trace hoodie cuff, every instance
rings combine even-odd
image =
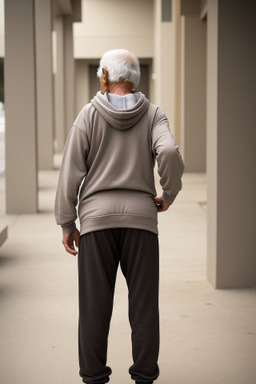
[[[177,195],[178,194],[174,195],[169,195],[164,192],[163,192],[162,196],[162,200],[168,204],[171,205],[174,201]]]
[[[76,226],[75,222],[71,223],[70,223],[66,225],[61,225],[63,234],[68,234],[72,233],[76,230]]]

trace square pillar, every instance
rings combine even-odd
[[[64,73],[64,83],[65,101],[64,99],[65,105],[65,132],[66,138],[75,119],[75,74],[74,76],[75,66],[73,48],[73,19],[72,15],[70,16],[64,16],[64,66],[65,64]]]
[[[37,161],[36,126],[36,75],[35,40],[34,0],[7,0],[5,3],[5,96],[6,120],[6,212],[10,214],[33,213],[37,212],[38,204]]]
[[[61,153],[63,151],[65,143],[65,131],[64,133],[65,125],[65,110],[64,99],[65,101],[64,92],[64,34],[63,17],[59,16],[54,18],[54,27],[56,40],[55,63],[54,86],[54,98],[55,114],[54,112],[55,120],[54,145],[54,148],[57,153]]]
[[[55,148],[56,152],[62,152],[64,147],[67,136],[75,118],[75,75],[74,77],[75,66],[73,52],[73,20],[72,16],[66,15],[64,16],[57,16],[54,21],[54,29],[56,33],[56,62],[55,85]]]
[[[199,15],[200,9],[200,0],[193,1],[194,8],[192,8],[192,2],[182,1],[182,11],[183,13],[181,26],[182,32],[182,67],[181,71],[182,81],[181,97],[182,111],[182,147],[184,160],[187,172],[206,172],[206,22],[201,20]]]
[[[173,104],[174,106],[174,115],[173,124],[175,128],[175,140],[178,145],[182,144],[181,143],[181,24],[180,5],[180,0],[173,0],[173,10],[174,18],[173,16],[174,26],[174,96]]]
[[[154,0],[154,50],[153,73],[153,89],[154,97],[152,102],[160,106],[166,114],[171,124],[173,134],[176,135],[175,128],[177,128],[173,125],[174,117],[174,39],[173,7],[173,1],[169,0]]]
[[[224,1],[213,0],[208,1],[207,16],[207,130],[208,212],[208,278],[215,288],[248,288],[255,287],[256,281],[256,238],[255,234],[256,190],[255,172],[256,156],[255,146],[256,140],[256,125],[255,102],[256,82],[255,78],[256,58],[255,46],[256,34],[256,3],[251,1],[228,0]]]
[[[38,154],[38,169],[49,170],[53,168],[53,85],[52,62],[52,0],[35,0],[36,35],[36,62],[37,68],[36,72],[37,80],[37,132]]]

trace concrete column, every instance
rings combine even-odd
[[[217,180],[218,174],[217,170],[218,156],[218,146],[217,142],[218,128],[218,95],[217,97],[218,91],[218,0],[213,0],[208,3],[207,22],[207,277],[214,287],[217,287],[216,281],[217,263],[217,220],[218,216],[217,211],[217,203],[218,197],[217,186],[218,188]]]
[[[8,214],[33,213],[37,212],[38,203],[37,164],[36,127],[36,76],[35,53],[35,35],[34,4],[34,0],[7,0],[5,3],[5,93],[6,115],[6,210]]]
[[[163,22],[163,9],[164,3],[160,0],[154,0],[154,56],[153,69],[154,83],[153,87],[155,96],[153,102],[161,107],[170,121],[172,131],[175,136],[174,115],[174,42],[174,34],[172,13],[172,1],[170,0],[170,6],[166,8],[169,12],[169,15],[165,15],[165,19]]]
[[[181,92],[182,104],[182,149],[187,172],[206,172],[206,23],[200,19],[199,14],[188,14],[182,17],[182,88]]]
[[[64,97],[65,109],[65,136],[67,136],[75,118],[75,66],[73,48],[73,16],[64,16],[63,20],[64,22],[64,66],[65,64],[64,71],[64,91],[65,99]]]
[[[171,128],[174,135],[175,135],[174,116],[174,97],[175,99],[174,90],[174,39],[173,22],[162,22],[161,25],[161,39],[160,43],[161,45],[161,56],[160,73],[161,95],[161,107],[166,114],[170,122]]]
[[[153,11],[154,19],[154,54],[153,63],[152,86],[152,92],[153,96],[152,101],[154,104],[159,105],[161,104],[161,84],[160,80],[161,70],[160,66],[161,62],[161,47],[160,43],[161,39],[161,1],[159,0],[154,0],[154,13]]]
[[[73,20],[72,16],[59,16],[55,18],[54,24],[54,28],[56,32],[56,63],[55,86],[55,148],[56,152],[62,152],[69,131],[75,119],[75,75],[74,77],[75,69],[73,51]]]
[[[177,144],[181,146],[181,27],[180,4],[180,0],[173,0],[173,11],[174,33],[174,98],[173,102],[174,106],[174,116],[175,138]]]
[[[64,33],[63,18],[60,16],[54,18],[54,28],[56,35],[55,69],[54,82],[54,95],[55,117],[54,148],[57,153],[61,153],[63,151],[66,137],[64,129],[65,129],[65,110],[64,83]]]
[[[256,238],[255,234],[256,190],[255,174],[256,154],[255,148],[256,138],[256,125],[255,102],[256,82],[255,78],[256,54],[254,47],[256,36],[255,20],[256,16],[256,3],[251,1],[228,0],[224,1],[212,0],[208,2],[207,29],[207,138],[208,144],[207,153],[208,187],[208,278],[216,288],[249,288],[256,285]]]
[[[35,0],[36,32],[36,59],[37,69],[36,73],[37,77],[37,130],[38,152],[38,165],[39,169],[53,169],[53,86],[52,63],[52,0]]]

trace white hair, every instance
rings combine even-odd
[[[135,88],[138,86],[140,79],[140,66],[138,58],[133,54],[127,50],[123,49],[117,49],[115,50],[111,50],[106,52],[101,58],[99,67],[97,72],[97,76],[99,79],[102,75],[102,69],[104,68],[108,73],[108,77],[109,81],[114,82],[118,82],[122,79],[125,81],[132,83]]]

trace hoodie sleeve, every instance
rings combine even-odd
[[[181,179],[184,169],[184,164],[178,149],[178,147],[175,143],[173,136],[170,130],[168,120],[165,114],[158,108],[153,122],[152,133],[152,149],[157,161],[158,171],[160,178],[160,183],[163,191],[162,198],[167,204],[172,204],[182,187]]]
[[[63,233],[72,233],[76,228],[75,219],[76,221],[77,215],[76,207],[78,200],[78,194],[79,188],[83,179],[86,175],[87,170],[86,165],[86,160],[89,146],[87,136],[84,130],[75,125],[74,124],[70,131],[64,150],[62,163],[60,171],[58,185],[56,194],[54,211],[57,224],[61,225]]]

